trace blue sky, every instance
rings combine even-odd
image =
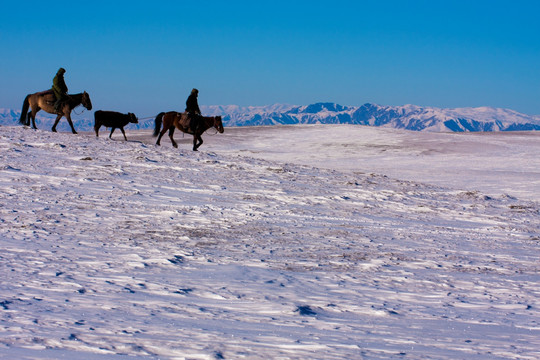
[[[200,90],[199,101],[200,105],[265,105],[279,103],[303,105],[323,101],[355,106],[368,102],[384,105],[412,104],[441,107],[491,106],[509,108],[529,114],[540,114],[540,1],[437,1],[339,1],[153,1],[79,1],[28,1],[3,3],[0,24],[0,107],[19,109],[26,94],[47,89],[60,65],[67,70],[65,78],[71,93],[89,91],[95,109],[131,111],[141,117],[167,110],[183,110],[187,96],[194,86]]]

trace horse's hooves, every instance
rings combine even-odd
[[[57,132],[57,130],[53,128],[52,131],[53,132]]]
[[[73,131],[73,134],[79,134],[75,131]]]
[[[178,148],[178,145],[177,144],[173,144],[174,149],[175,148]]]

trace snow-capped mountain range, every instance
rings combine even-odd
[[[265,107],[213,106],[204,107],[204,111],[210,115],[223,115],[225,123],[230,126],[243,126],[289,124],[353,124],[404,129],[418,131],[451,131],[455,132],[492,131],[540,130],[540,116],[532,116],[505,109],[487,107],[444,109],[432,107],[422,107],[413,105],[395,106],[382,106],[368,103],[358,107],[340,105],[333,103],[317,103],[305,106],[297,106],[277,105]]]
[[[508,109],[487,107],[446,109],[431,107],[423,107],[414,105],[394,106],[384,106],[368,103],[361,106],[344,106],[333,103],[316,103],[309,105],[301,106],[277,104],[266,106],[251,106],[245,107],[234,105],[201,106],[202,112],[207,116],[221,115],[226,126],[290,125],[295,124],[353,124],[403,129],[417,131],[452,132],[504,131],[519,131],[540,130],[540,115],[527,115]],[[16,123],[20,115],[20,111],[5,109],[0,109],[0,125],[12,125]],[[74,120],[76,129],[88,131],[92,129],[93,119],[82,118]],[[38,117],[39,121],[48,125],[54,120],[54,116],[40,113]],[[153,127],[153,120],[149,119],[140,123],[137,127],[141,129]],[[67,126],[66,122],[62,121],[59,126]]]

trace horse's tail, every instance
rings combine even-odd
[[[162,123],[162,119],[165,113],[164,112],[160,112],[155,119],[155,125],[153,135],[155,137],[159,135],[161,128]]]
[[[28,115],[29,103],[29,99],[30,95],[27,95],[23,103],[23,105],[20,118],[19,121],[20,124],[24,125],[28,125]]]

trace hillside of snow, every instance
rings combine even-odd
[[[503,131],[521,131],[540,130],[540,116],[522,114],[512,110],[486,107],[446,109],[431,107],[422,107],[413,105],[397,106],[383,106],[372,104],[365,104],[359,107],[347,106],[331,103],[317,103],[305,106],[298,106],[277,104],[268,106],[252,106],[244,107],[233,105],[221,106],[200,106],[204,115],[211,116],[221,115],[226,126],[294,125],[301,124],[351,124],[419,131],[442,132],[480,132]],[[91,131],[93,126],[93,114],[85,112],[80,108],[75,110],[73,117],[76,129],[83,131]],[[5,109],[0,109],[0,125],[15,125],[20,117],[20,111]],[[133,127],[139,129],[153,128],[153,118],[158,114],[136,114],[139,118],[143,119],[140,124]],[[50,129],[54,120],[54,116],[40,112],[38,116],[38,128]],[[58,130],[69,130],[66,119],[61,119]],[[163,109],[167,111],[172,109]]]
[[[128,131],[128,142],[120,141],[121,134],[96,139],[93,134],[51,133],[49,129],[35,131],[21,126],[0,128],[0,359],[123,359],[127,357],[155,359],[389,359],[536,359],[540,357],[540,251],[539,146],[538,133],[441,134],[408,132],[359,126],[316,125],[226,128],[224,134],[205,133],[201,152],[191,152],[188,139],[176,134],[180,148],[174,149],[166,138],[158,148],[148,130]],[[479,163],[475,168],[465,166],[468,160]]]

